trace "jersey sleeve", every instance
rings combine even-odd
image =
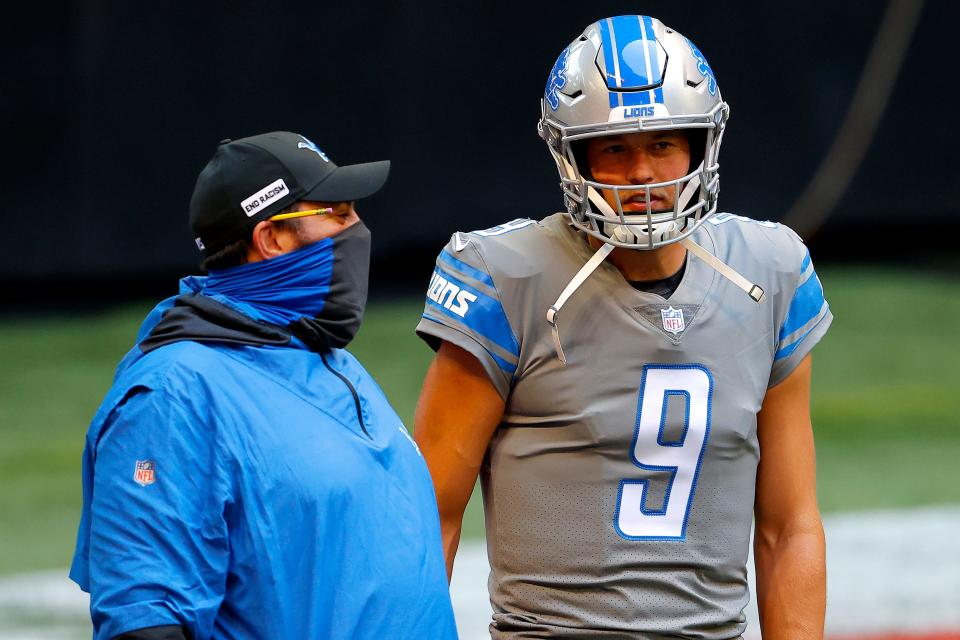
[[[809,252],[796,235],[790,232],[801,250],[794,285],[786,290],[785,296],[790,296],[778,328],[774,358],[769,385],[771,387],[781,382],[791,373],[827,332],[833,318],[820,281],[815,271]]]
[[[224,596],[229,558],[229,542],[224,516],[227,485],[218,469],[216,443],[208,426],[209,416],[195,415],[187,403],[164,392],[140,387],[110,413],[95,440],[88,439],[84,463],[84,511],[77,554],[71,576],[84,578],[80,585],[91,593],[90,607],[95,639],[109,639],[131,630],[164,625],[183,625],[196,640],[212,637],[214,619]]]
[[[506,399],[518,364],[520,349],[520,341],[509,320],[495,279],[485,264],[478,241],[474,240],[462,245],[464,234],[457,234],[439,255],[427,291],[423,315],[416,329],[418,335],[436,351],[444,340],[462,348],[473,355],[479,360],[499,394]],[[454,246],[460,245],[459,252]]]

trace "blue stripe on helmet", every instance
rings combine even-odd
[[[643,91],[636,91],[663,83],[657,43],[652,17],[646,16],[618,16],[599,21],[607,87],[611,91],[608,95],[609,107],[647,105],[654,102],[663,103],[663,91],[660,87]]]
[[[657,78],[656,82],[662,83],[661,67],[659,61],[659,48],[654,43],[651,47],[651,68],[653,73]],[[649,16],[642,16],[644,27],[644,31],[649,42],[656,43],[656,36],[653,24],[653,19]],[[653,91],[653,102],[662,104],[664,102],[662,86]]]
[[[600,21],[601,39],[606,77],[605,78],[608,88],[618,88],[617,77],[615,71],[614,53],[608,18]],[[611,102],[616,98],[611,95]],[[616,106],[616,104],[611,104],[611,106]]]
[[[645,16],[640,16],[643,25],[644,33],[648,40],[652,41],[655,40],[655,34],[653,25],[653,21],[652,17],[644,15]]]
[[[630,106],[647,105],[651,103],[650,95],[650,91],[637,91],[635,92],[627,92],[622,94],[624,106]]]
[[[660,66],[658,62],[657,44],[650,18],[645,16],[617,16],[613,21],[621,80],[621,88],[636,89],[658,84],[662,81]]]
[[[641,28],[641,22],[637,16],[619,16],[612,18],[613,30],[621,80],[620,88],[637,88],[650,84],[646,71],[648,51],[643,47]]]

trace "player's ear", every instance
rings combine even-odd
[[[257,262],[282,255],[290,251],[289,242],[285,235],[284,231],[275,225],[269,220],[264,220],[256,224],[252,232],[247,258],[247,262]]]

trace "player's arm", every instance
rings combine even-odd
[[[824,626],[826,581],[824,533],[816,499],[814,442],[809,409],[811,369],[811,357],[809,353],[784,380],[767,391],[758,419],[758,432],[761,457],[757,476],[754,547],[757,582],[757,592],[762,634],[765,640],[797,640],[822,639]]]
[[[433,480],[439,511],[448,578],[452,576],[453,564],[460,538],[463,513],[471,495],[490,439],[500,422],[505,404],[482,365],[475,356],[447,341],[443,341],[426,375],[416,411],[414,436],[424,456]]]

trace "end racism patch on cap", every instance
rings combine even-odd
[[[274,201],[290,193],[289,189],[283,179],[278,179],[241,202],[241,206],[248,217],[251,217],[270,204]]]

